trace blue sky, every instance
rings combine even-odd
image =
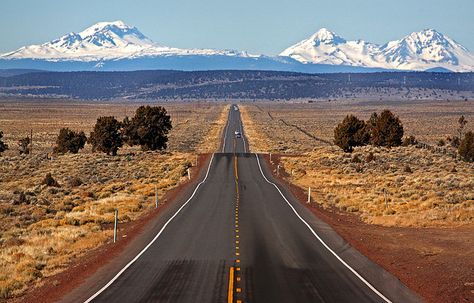
[[[474,0],[394,0],[390,1],[376,0],[285,0],[150,0],[83,0],[79,1],[57,0],[2,0],[0,4],[0,52],[10,51],[25,45],[41,43],[51,40],[71,31],[77,32],[99,21],[122,20],[128,24],[137,26],[143,33],[156,42],[164,45],[185,48],[207,48],[248,50],[253,53],[277,54],[287,47],[309,36],[321,27],[327,27],[347,39],[361,39],[376,43],[383,43],[426,28],[434,28],[462,44],[474,53]]]

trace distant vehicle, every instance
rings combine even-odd
[[[234,110],[237,111],[238,111],[238,107],[236,106],[234,106]]]
[[[236,138],[241,138],[241,133],[239,131],[235,131],[235,134]]]

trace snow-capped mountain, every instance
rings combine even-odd
[[[79,33],[69,33],[55,40],[39,45],[34,45],[23,47],[15,51],[1,55],[0,59],[35,59],[58,60],[73,60],[84,61],[107,60],[123,58],[134,58],[146,56],[195,55],[215,55],[238,56],[252,56],[246,53],[226,50],[220,51],[209,49],[182,49],[163,46],[154,42],[139,31],[136,27],[130,26],[121,21],[113,22],[100,22],[90,27]]]
[[[303,63],[320,63],[338,65],[344,65],[402,70],[426,70],[436,68],[443,68],[459,72],[474,71],[474,55],[461,45],[448,37],[432,29],[427,29],[420,32],[415,32],[399,40],[389,42],[383,45],[378,45],[361,40],[353,41],[348,41],[327,29],[323,28],[309,38],[298,43],[283,51],[279,56],[288,56]]]
[[[234,69],[290,71],[312,73],[351,72],[371,72],[393,70],[429,70],[474,71],[474,56],[465,48],[451,39],[434,30],[426,30],[408,35],[402,39],[379,45],[360,40],[348,41],[327,29],[323,28],[309,38],[285,50],[278,56],[253,55],[246,52],[230,50],[198,49],[183,49],[161,45],[148,38],[135,27],[128,25],[121,21],[100,22],[78,33],[72,32],[52,41],[43,44],[26,46],[14,51],[0,55],[0,69],[36,69],[57,71],[104,70],[174,69],[179,70],[201,70]]]

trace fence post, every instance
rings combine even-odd
[[[308,194],[307,203],[310,203],[311,201],[311,187],[308,187]]]
[[[191,178],[191,175],[190,168],[187,169],[188,180],[192,179]]]
[[[158,208],[158,192],[156,184],[155,187],[155,208]]]
[[[279,176],[280,166],[280,164],[278,164],[277,167],[277,176]]]
[[[114,227],[114,243],[116,243],[117,239],[117,233],[118,217],[118,209],[115,209]]]

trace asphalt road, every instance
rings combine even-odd
[[[221,153],[214,154],[198,188],[160,217],[152,228],[153,233],[140,249],[141,255],[130,255],[131,262],[122,265],[114,272],[107,271],[98,273],[73,295],[66,296],[63,300],[70,301],[119,302],[332,302],[418,302],[419,298],[391,275],[352,248],[327,225],[315,217],[289,193],[275,182],[260,156],[248,153],[248,143],[244,137],[236,138],[234,131],[243,132],[239,109],[232,105],[221,147]]]

